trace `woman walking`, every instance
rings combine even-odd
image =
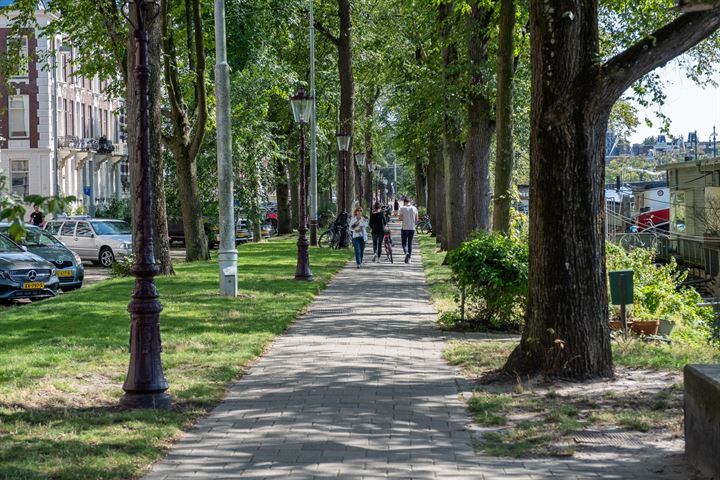
[[[371,230],[373,243],[373,256],[372,261],[374,262],[379,259],[382,253],[382,250],[385,227],[387,223],[385,215],[381,208],[381,204],[377,201],[373,207],[373,211],[370,216],[369,225]]]
[[[367,239],[367,222],[362,215],[363,211],[362,207],[358,207],[354,210],[354,214],[350,222],[350,228],[352,233],[352,237],[356,261],[358,270],[363,260],[364,252]]]

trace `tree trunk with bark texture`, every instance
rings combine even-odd
[[[338,63],[340,87],[340,130],[349,134],[354,134],[354,80],[352,66],[352,20],[351,16],[352,6],[350,0],[338,0],[338,13],[340,21],[340,33],[336,43],[338,51]],[[342,191],[343,187],[342,175],[343,173],[341,152],[338,164],[338,198],[344,195],[346,208],[350,211],[355,201],[355,172],[353,154],[354,149],[351,142],[350,150],[345,154],[346,167],[345,172],[345,191]]]
[[[162,96],[161,25],[161,21],[157,18],[148,23],[149,40],[148,45],[148,60],[150,64],[151,72],[149,79],[150,131],[150,148],[151,178],[153,201],[152,213],[153,221],[153,239],[155,260],[162,275],[174,275],[170,251],[165,198],[164,165],[164,160],[161,147],[161,115],[160,111]],[[134,92],[137,88],[135,72],[135,61],[136,43],[132,30],[128,37],[127,78],[127,93]],[[137,174],[137,160],[135,160],[137,127],[135,120],[127,122],[128,133],[127,137],[130,174],[133,179]],[[138,118],[138,106],[134,95],[128,93],[126,101],[127,114],[129,119]],[[131,191],[131,199],[136,194]]]
[[[187,261],[209,260],[208,241],[204,229],[204,224],[197,182],[197,157],[203,141],[208,116],[205,77],[205,55],[201,12],[199,0],[186,0],[192,4],[192,14],[195,55],[194,69],[191,73],[194,79],[194,96],[190,109],[185,101],[176,60],[178,56],[169,22],[167,0],[161,0],[165,84],[170,111],[169,115],[171,132],[163,139],[173,155],[175,163],[184,229]]]
[[[514,56],[515,0],[501,0],[499,24],[499,34],[497,60],[496,127],[497,125],[494,193],[493,208],[493,230],[507,234],[510,230],[510,218],[512,178],[514,156],[513,145],[513,92],[514,70]]]
[[[464,177],[463,146],[461,140],[461,128],[460,123],[452,111],[451,99],[446,97],[443,128],[444,194],[445,206],[444,210],[443,247],[448,250],[454,249],[462,242],[464,234]],[[455,22],[453,18],[453,6],[451,2],[439,4],[439,20],[441,41],[442,45],[443,73],[445,84],[451,85],[457,82],[457,65],[458,57],[457,46],[451,38],[452,28]]]
[[[466,240],[473,230],[490,230],[490,203],[491,199],[490,182],[490,148],[494,131],[494,124],[492,106],[483,89],[486,82],[483,72],[488,59],[487,53],[492,12],[479,8],[477,2],[473,2],[468,20],[469,32],[467,43],[469,60],[471,64],[471,76],[469,88],[467,111],[469,125],[464,153],[465,183],[465,218],[461,241]]]
[[[527,319],[520,344],[509,358],[504,370],[520,374],[540,371],[579,380],[613,375],[608,319],[603,207],[604,143],[608,118],[613,104],[634,81],[693,46],[720,27],[720,9],[702,13],[685,14],[602,64],[598,64],[599,52],[598,4],[595,0],[572,1],[531,1],[530,19],[532,46],[532,116],[530,194],[532,205],[530,212],[530,269]]]
[[[443,150],[440,146],[433,154],[431,161],[432,171],[429,177],[433,180],[434,188],[433,213],[431,216],[433,227],[433,232],[436,236],[443,250],[447,250],[447,237],[445,227],[445,218],[446,214],[445,207],[445,175]]]
[[[415,175],[416,197],[416,202],[418,207],[428,207],[427,182],[426,167],[422,158],[418,158],[415,162]]]
[[[275,166],[276,192],[278,220],[278,234],[289,234],[293,230],[291,222],[289,199],[288,174],[286,167],[285,161],[281,159],[275,159]]]
[[[372,200],[373,196],[372,187],[372,175],[370,171],[374,162],[374,149],[372,131],[371,127],[374,121],[376,97],[376,96],[365,104],[365,117],[366,123],[364,143],[365,147],[366,165],[361,168],[363,181],[363,197],[365,206],[369,212],[372,210]]]

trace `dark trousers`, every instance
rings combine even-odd
[[[383,243],[384,234],[377,234],[373,233],[372,235],[373,245],[373,253],[380,257],[382,253]]]
[[[411,256],[412,250],[412,243],[414,235],[414,230],[401,230],[401,238],[402,246],[403,250],[407,256]]]
[[[363,237],[353,237],[353,243],[356,261],[359,266],[363,261],[364,252],[365,248],[365,241]]]

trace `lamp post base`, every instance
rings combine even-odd
[[[126,393],[120,400],[120,406],[130,409],[148,409],[167,410],[171,409],[172,403],[170,394],[165,393]]]
[[[318,237],[317,233],[318,229],[318,225],[317,220],[311,220],[310,227],[310,245],[314,247],[319,245],[318,244]]]

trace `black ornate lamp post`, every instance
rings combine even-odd
[[[135,190],[133,202],[133,214],[135,222],[133,248],[136,258],[132,272],[135,277],[135,287],[128,307],[131,317],[130,358],[127,378],[123,385],[124,394],[120,404],[129,408],[170,408],[170,396],[164,392],[169,388],[161,365],[160,313],[162,309],[154,282],[158,269],[155,262],[152,232],[152,192],[150,182],[149,78],[150,70],[148,59],[148,22],[159,14],[159,0],[129,0],[129,7],[135,11],[134,34],[137,47],[135,73],[137,81],[137,136],[135,149],[136,173],[133,179]]]
[[[347,195],[346,191],[347,163],[347,152],[349,151],[351,142],[352,134],[343,131],[339,131],[336,135],[338,148],[342,154],[342,197],[339,203],[339,209],[341,213],[347,213],[347,208],[346,201]]]
[[[312,274],[310,270],[308,249],[309,243],[306,235],[308,230],[307,226],[306,203],[307,199],[306,190],[305,153],[304,136],[305,138],[304,126],[311,120],[313,105],[313,97],[306,95],[304,88],[301,87],[299,91],[295,96],[291,97],[291,103],[294,119],[300,126],[300,154],[299,177],[299,223],[298,227],[299,237],[297,243],[297,262],[295,280],[312,280]]]

